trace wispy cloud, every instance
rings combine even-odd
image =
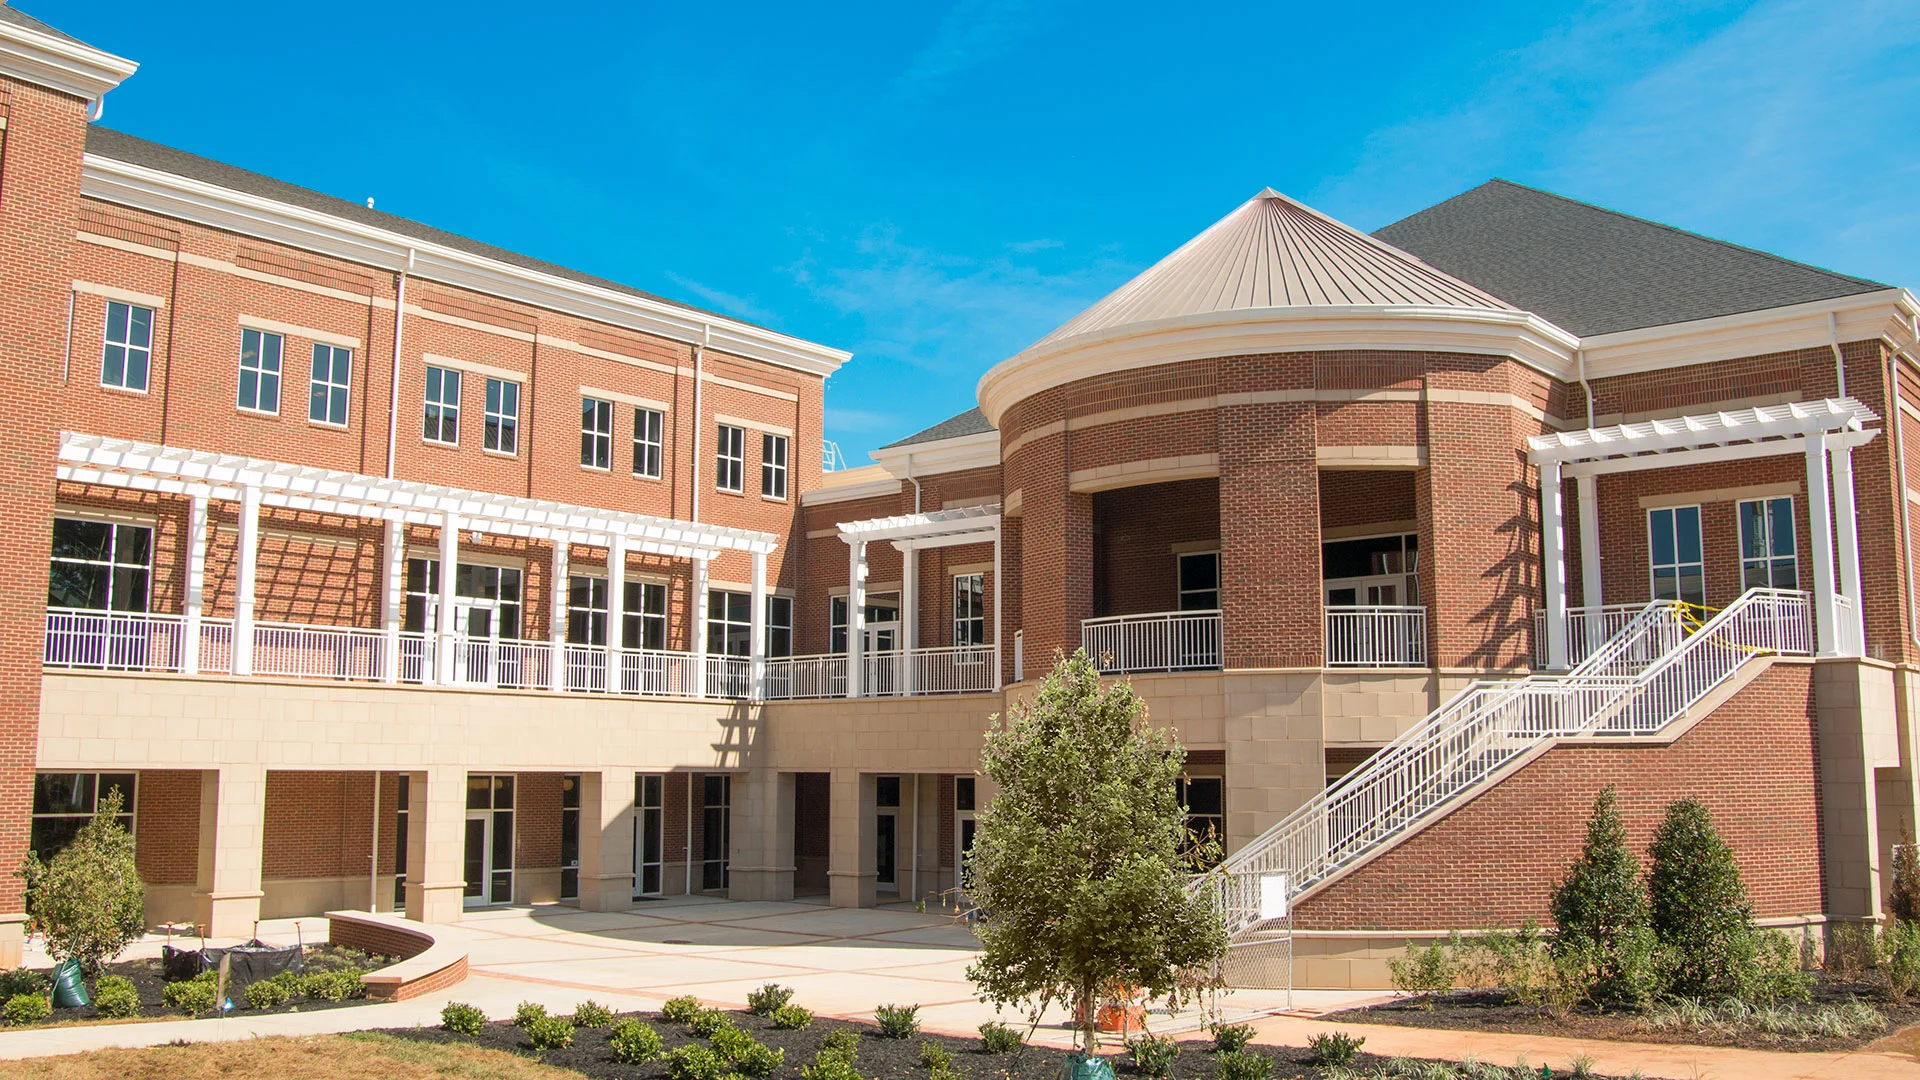
[[[669,270],[666,275],[669,279],[708,306],[721,312],[767,326],[778,328],[779,319],[777,314],[757,304],[750,298],[708,286]]]
[[[872,410],[848,409],[830,407],[825,410],[825,421],[832,430],[864,434],[897,432],[903,421],[899,414]]]
[[[1058,240],[1045,238],[1016,242],[1011,242],[1006,245],[1007,249],[1016,253],[1029,254],[1040,251],[1063,247],[1065,242]]]
[[[946,12],[930,41],[916,53],[893,83],[894,95],[905,101],[914,102],[940,90],[957,75],[1008,53],[1031,28],[1028,6],[1016,0],[957,0]]]

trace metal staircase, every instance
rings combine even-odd
[[[1811,654],[1814,640],[1810,601],[1805,593],[1754,588],[1696,629],[1685,624],[1682,606],[1670,601],[1651,602],[1568,673],[1475,683],[1353,771],[1229,857],[1195,885],[1216,890],[1229,933],[1236,936],[1260,927],[1263,878],[1284,873],[1288,901],[1297,899],[1490,785],[1508,767],[1564,738],[1655,736],[1755,657],[1768,654]]]

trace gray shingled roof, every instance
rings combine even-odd
[[[6,22],[45,34],[59,39],[77,44],[88,44],[19,10],[6,3],[0,3],[0,22]]]
[[[994,431],[994,427],[988,423],[980,409],[976,406],[947,420],[883,447],[887,448],[931,442]]]
[[[1496,179],[1378,230],[1374,235],[1455,276],[1581,336],[1696,320],[1882,290],[1889,286],[1811,266],[1502,180]]]
[[[736,317],[698,307],[452,233],[407,218],[368,208],[363,204],[330,196],[95,124],[87,132],[87,153],[152,169],[300,207],[526,269],[674,306],[688,311],[746,325],[755,325]]]

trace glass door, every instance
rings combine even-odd
[[[511,903],[513,899],[514,809],[515,776],[509,774],[474,774],[469,776],[467,790],[467,814],[463,863],[465,884],[462,904],[467,907]]]
[[[659,775],[636,776],[635,804],[638,810],[635,823],[634,864],[637,868],[633,894],[635,898],[661,895],[663,890],[664,819],[663,808],[663,777]]]

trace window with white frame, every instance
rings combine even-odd
[[[106,306],[106,319],[101,370],[101,384],[108,387],[143,392],[147,390],[151,363],[153,311],[144,307],[118,302],[109,302]]]
[[[238,407],[243,410],[277,415],[284,340],[282,335],[243,327],[238,386]]]
[[[956,574],[953,579],[953,645],[985,645],[984,573]]]
[[[787,490],[787,460],[788,438],[782,435],[763,434],[762,481],[762,495],[767,498],[785,499]]]
[[[1201,611],[1218,609],[1220,605],[1219,593],[1220,581],[1218,552],[1181,553],[1177,557],[1177,597],[1178,611]]]
[[[625,583],[625,596],[623,614],[623,642],[625,648],[661,651],[666,648],[667,612],[667,585],[659,582],[631,581]]]
[[[744,481],[744,429],[722,423],[717,430],[716,457],[716,485],[719,490],[742,493]]]
[[[793,598],[769,594],[766,598],[767,607],[765,652],[768,657],[789,657],[793,655]]]
[[[603,577],[573,575],[569,577],[567,639],[570,644],[600,646],[606,644],[606,626],[608,611],[607,580]]]
[[[429,442],[458,446],[458,434],[461,381],[461,373],[456,370],[429,365],[426,369],[426,378],[424,402],[424,439]]]
[[[115,818],[130,834],[134,832],[137,773],[62,773],[42,772],[35,775],[30,830],[30,850],[44,861],[49,859],[71,843],[83,825],[92,819],[102,799],[117,789],[122,797],[121,813]]]
[[[517,454],[517,438],[520,384],[510,380],[487,378],[485,385],[483,449],[507,455]]]
[[[894,648],[899,617],[898,593],[871,593],[865,607],[864,622],[867,627],[864,650],[870,652],[877,650],[888,651]],[[830,653],[843,653],[847,651],[847,598],[844,594],[830,597],[829,610]]]
[[[1742,566],[1742,588],[1798,589],[1796,546],[1792,499],[1788,496],[1770,499],[1740,501],[1737,506]]]
[[[1649,547],[1652,594],[1655,599],[1677,600],[1694,605],[1705,605],[1700,506],[1689,506],[1648,510]]]
[[[352,358],[351,349],[316,342],[313,347],[310,389],[310,421],[344,428],[348,421]]]
[[[636,407],[633,416],[633,475],[657,480],[662,475],[663,415],[659,410]]]
[[[751,593],[714,589],[709,591],[708,631],[708,654],[719,656],[746,656],[750,654],[751,631]]]
[[[52,608],[136,612],[147,612],[153,552],[153,530],[150,526],[56,516],[53,525],[47,607]]]
[[[582,397],[581,446],[580,462],[583,467],[599,470],[610,469],[612,431],[612,402],[588,397]]]

